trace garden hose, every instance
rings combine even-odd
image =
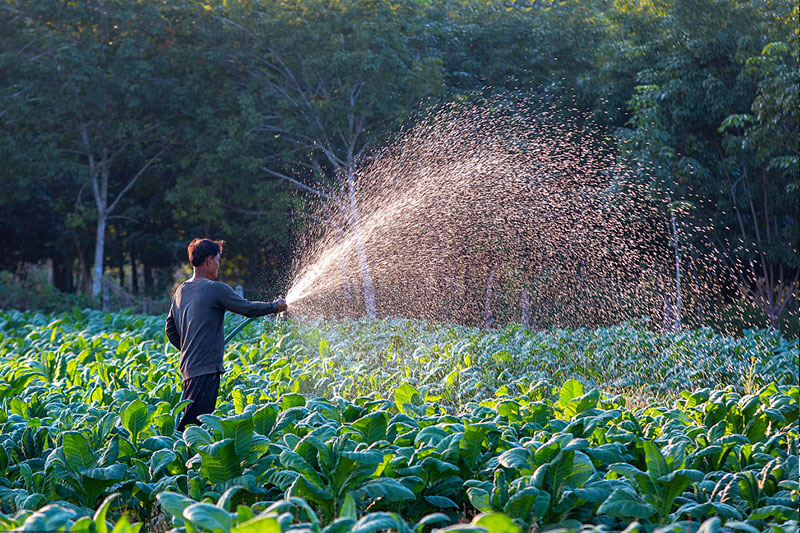
[[[224,345],[226,345],[244,328],[258,318],[262,318],[260,316],[258,317],[251,317],[246,319],[240,323],[229,333],[225,336],[224,341]],[[279,313],[277,316],[278,320],[282,320],[284,313]]]
[[[251,323],[255,320],[261,317],[250,317],[240,323],[229,333],[225,336],[224,341],[225,346],[231,340],[245,327]]]

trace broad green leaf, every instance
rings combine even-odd
[[[124,479],[128,469],[125,464],[117,463],[107,467],[100,467],[81,470],[81,476],[91,479],[105,481],[119,481]]]
[[[534,516],[538,518],[544,517],[549,508],[552,499],[550,493],[543,490],[540,490],[536,500],[534,504],[533,511]]]
[[[293,407],[301,407],[306,405],[306,400],[302,395],[294,393],[286,393],[281,398],[281,404],[283,409],[287,410]]]
[[[322,480],[319,474],[304,458],[297,453],[290,450],[284,450],[280,455],[280,461],[282,465],[291,470],[298,472],[304,476],[312,483],[318,487],[322,488],[325,484]]]
[[[234,410],[236,414],[241,414],[243,411],[246,404],[246,400],[244,394],[239,388],[232,390],[231,395],[234,406]]]
[[[337,518],[327,526],[323,529],[321,533],[346,533],[350,532],[352,528],[356,523],[356,519],[349,517],[341,517]]]
[[[756,509],[746,518],[749,520],[775,518],[781,520],[792,520],[796,521],[799,519],[798,514],[798,510],[782,505],[767,505]]]
[[[407,383],[404,383],[394,389],[394,401],[397,408],[400,412],[413,417],[413,411],[409,411],[406,407],[408,405],[418,405],[422,402],[422,397],[417,389]]]
[[[182,518],[184,509],[196,502],[182,494],[170,492],[162,492],[157,495],[157,499],[162,508],[172,516],[178,518]]]
[[[57,503],[52,503],[43,507],[27,517],[21,527],[17,531],[29,532],[58,531],[66,527],[72,522],[78,518],[78,514],[76,510]]]
[[[421,533],[424,528],[432,525],[433,524],[445,523],[451,520],[446,514],[440,513],[433,513],[426,515],[422,518],[415,524],[414,529],[417,533]]]
[[[217,501],[216,506],[227,511],[231,511],[230,506],[231,501],[236,492],[242,489],[243,487],[239,485],[235,485],[226,489],[224,493],[221,495]]]
[[[559,403],[562,407],[566,407],[570,401],[584,394],[584,390],[582,385],[579,381],[572,379],[566,382],[561,388],[559,392]]]
[[[183,517],[202,530],[214,533],[228,533],[233,525],[233,520],[230,513],[214,505],[203,503],[193,503],[183,510]]]
[[[96,467],[98,463],[96,458],[89,447],[89,443],[85,436],[79,432],[75,431],[67,431],[62,434],[62,445],[66,461],[72,470],[78,472],[84,469]]]
[[[524,447],[517,447],[504,451],[498,458],[499,464],[506,468],[531,470],[535,469],[535,464],[534,459],[529,450]]]
[[[474,508],[481,512],[491,512],[493,509],[489,492],[485,490],[475,487],[467,488],[467,497]]]
[[[319,352],[320,356],[324,358],[325,357],[330,353],[330,349],[329,344],[325,339],[320,339],[319,346]]]
[[[192,425],[185,428],[183,434],[183,438],[188,445],[196,447],[202,445],[209,445],[213,444],[214,440],[207,430],[199,426]]]
[[[234,439],[224,439],[205,448],[205,450],[197,450],[201,457],[201,463],[200,472],[207,477],[213,483],[221,483],[231,478],[242,476],[241,460],[236,453]]]
[[[642,446],[645,453],[645,458],[648,469],[648,473],[653,479],[657,479],[670,473],[670,471],[662,454],[658,447],[652,441],[642,441]]]
[[[721,530],[722,521],[717,517],[713,517],[703,522],[697,530],[696,533],[716,533]]]
[[[512,518],[517,518],[528,521],[532,513],[533,507],[539,495],[539,490],[533,487],[526,487],[511,496],[502,510]]]
[[[253,414],[252,418],[254,426],[254,430],[258,433],[265,436],[269,436],[273,428],[278,417],[278,410],[276,406],[271,404],[268,404],[256,410]]]
[[[346,495],[341,507],[339,517],[342,518],[349,518],[354,520],[358,520],[358,514],[356,504],[354,499],[349,491]]]
[[[72,533],[99,533],[100,528],[95,526],[95,521],[90,517],[84,516],[73,523],[71,528],[68,530]],[[0,527],[7,526],[0,521]]]
[[[346,451],[340,452],[340,456],[351,460],[359,464],[364,465],[376,466],[381,464],[384,460],[384,458],[387,453],[379,450],[361,450],[363,451],[345,452]]]
[[[223,438],[231,438],[234,440],[236,453],[239,457],[246,457],[250,451],[254,430],[254,425],[251,417],[243,418],[238,418],[223,419],[219,421],[222,429]]]
[[[442,496],[430,495],[432,496],[424,496],[424,500],[432,505],[441,509],[459,509],[458,505],[449,498]]]
[[[142,526],[142,522],[131,524],[126,516],[122,516],[115,525],[111,533],[139,533]]]
[[[107,533],[106,515],[112,501],[121,495],[118,493],[113,493],[105,499],[95,513],[93,517],[97,533]]]
[[[368,496],[372,498],[380,497],[389,502],[394,502],[407,500],[416,501],[416,495],[409,489],[397,480],[390,478],[379,478],[367,482],[360,486],[358,490],[354,491],[354,495],[361,497]]]
[[[608,470],[624,476],[633,478],[636,476],[642,476],[646,475],[646,474],[634,466],[627,463],[613,463],[615,464],[609,465]]]
[[[506,515],[502,513],[481,513],[473,518],[471,524],[476,526],[483,527],[490,533],[521,533],[520,528]]]
[[[363,437],[365,443],[372,444],[378,441],[385,440],[387,435],[388,419],[388,414],[384,411],[373,412],[353,422],[351,426],[359,432]]]
[[[177,458],[176,454],[169,450],[162,449],[154,452],[149,462],[150,464],[150,475],[153,479],[163,469],[170,464]]]
[[[573,489],[581,487],[584,483],[590,479],[595,472],[594,466],[588,456],[582,452],[576,451],[573,456],[571,470],[564,478],[565,485]]]
[[[333,495],[325,489],[306,479],[302,473],[294,481],[287,491],[286,490],[287,497],[299,497],[319,503],[322,503],[333,499]]]
[[[278,520],[275,516],[264,516],[262,517],[256,517],[240,524],[232,528],[230,533],[281,533],[281,529]]]
[[[464,436],[458,446],[462,451],[461,456],[469,468],[473,471],[477,470],[479,457],[481,453],[482,443],[489,431],[486,427],[470,424],[465,424]]]
[[[597,514],[601,515],[605,514],[622,518],[648,518],[657,512],[655,507],[644,501],[639,497],[626,489],[617,489],[598,507]]]
[[[123,426],[130,432],[132,442],[136,443],[139,433],[149,424],[149,417],[147,403],[137,399],[131,402],[125,406],[120,414]]]
[[[374,512],[364,516],[354,524],[351,533],[371,533],[382,530],[406,531],[408,527],[403,520],[393,513],[379,512]]]

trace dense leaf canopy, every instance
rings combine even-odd
[[[386,143],[399,128],[438,105],[488,92],[536,93],[566,111],[592,119],[608,133],[605,140],[657,195],[668,195],[677,232],[695,254],[717,255],[732,273],[728,298],[744,292],[776,325],[782,296],[795,290],[798,268],[798,45],[797,4],[791,1],[677,0],[594,2],[395,1],[377,2],[310,0],[283,2],[178,1],[170,2],[4,0],[0,6],[0,191],[0,230],[12,244],[0,258],[0,268],[13,269],[24,263],[52,260],[56,285],[65,290],[88,290],[100,223],[107,224],[99,265],[129,290],[163,296],[183,262],[188,239],[203,234],[229,241],[226,279],[274,295],[285,287],[292,247],[311,222],[308,190],[331,192],[341,188],[342,170]],[[92,184],[108,183],[105,209]],[[702,246],[692,228],[707,229]]]

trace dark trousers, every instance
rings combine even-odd
[[[183,381],[183,387],[182,400],[191,400],[191,403],[184,408],[183,417],[177,428],[178,431],[183,432],[186,426],[190,424],[200,425],[198,418],[199,415],[213,413],[218,395],[220,383],[220,373],[214,373],[193,377]]]

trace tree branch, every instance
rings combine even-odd
[[[111,213],[125,193],[127,193],[133,186],[138,179],[149,167],[166,149],[168,145],[165,145],[151,158],[145,163],[117,196],[110,206],[108,208],[106,212]]]

